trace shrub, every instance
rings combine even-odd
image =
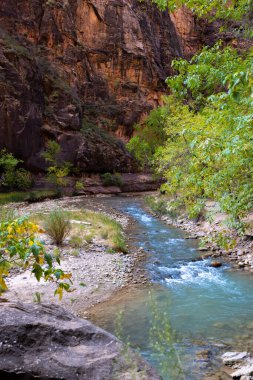
[[[119,186],[119,187],[123,185],[123,182],[122,177],[120,173],[110,174],[112,173],[105,173],[100,175],[101,179],[103,185],[106,186]]]
[[[27,190],[32,187],[33,182],[32,177],[30,172],[24,169],[19,169],[15,171],[16,178],[15,181],[15,187],[19,190]]]
[[[47,216],[45,220],[44,227],[46,232],[52,239],[57,246],[61,245],[70,232],[71,227],[70,224],[69,220],[66,220],[66,216],[63,211],[59,210],[57,210],[52,212]]]
[[[51,281],[55,282],[57,286],[55,294],[58,294],[60,299],[62,299],[63,290],[70,291],[70,284],[65,282],[64,280],[70,280],[72,274],[68,273],[64,273],[59,267],[55,267],[55,263],[60,264],[59,258],[55,258],[50,254],[46,252],[44,244],[36,236],[41,232],[39,226],[29,221],[27,217],[24,217],[16,219],[12,219],[0,222],[0,295],[9,288],[8,287],[4,279],[10,274],[9,271],[13,265],[18,265],[26,269],[28,268],[38,281],[42,278],[46,281]]]
[[[75,190],[78,191],[82,191],[84,188],[84,184],[80,181],[76,181],[75,186]]]
[[[23,162],[15,158],[12,153],[9,153],[4,149],[0,151],[0,170],[3,174],[1,184],[5,187],[9,189],[28,190],[32,185],[32,178],[31,173],[26,170],[22,168],[18,169],[17,165]]]

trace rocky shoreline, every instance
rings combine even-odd
[[[209,242],[203,246],[201,246],[197,249],[202,253],[202,259],[209,257],[213,259],[213,266],[218,266],[222,265],[222,261],[230,262],[233,268],[247,271],[253,274],[253,237],[252,232],[248,231],[245,235],[238,237],[233,231],[229,231],[231,238],[234,238],[235,244],[231,249],[224,249],[218,246],[218,244],[214,242]],[[169,225],[176,227],[185,231],[189,234],[188,239],[202,239],[214,233],[219,233],[222,229],[222,223],[225,217],[222,213],[219,220],[218,218],[213,223],[206,221],[195,222],[182,215],[177,218],[173,218],[166,216],[161,216],[160,219]],[[159,215],[156,214],[151,211],[157,218]]]
[[[63,300],[59,301],[54,295],[54,286],[52,283],[44,282],[37,283],[36,279],[27,271],[15,269],[7,280],[9,290],[5,294],[5,298],[15,301],[30,302],[36,302],[38,295],[41,302],[52,302],[60,305],[77,315],[82,314],[87,309],[98,303],[110,298],[115,291],[128,286],[146,282],[146,278],[139,266],[140,261],[145,259],[145,253],[136,251],[125,254],[116,252],[112,254],[108,253],[107,248],[98,240],[96,240],[79,250],[77,255],[71,255],[68,243],[64,244],[61,248],[61,265],[63,269],[72,273],[74,292],[64,294]],[[94,199],[81,196],[82,197],[68,198],[68,197],[57,200],[50,200],[40,203],[29,204],[25,203],[19,204],[15,204],[15,207],[21,215],[37,212],[49,211],[56,207],[66,210],[76,210],[83,208],[104,213],[122,224],[124,232],[131,227],[132,221],[129,217],[114,210],[101,205],[95,207]],[[46,241],[46,249],[52,251],[56,248],[50,241]]]

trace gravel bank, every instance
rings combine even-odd
[[[97,303],[108,299],[117,290],[138,282],[134,273],[137,263],[142,256],[138,252],[127,254],[117,253],[109,254],[106,247],[100,241],[95,239],[92,244],[88,244],[76,251],[75,256],[70,253],[70,248],[66,242],[61,249],[61,265],[64,270],[72,273],[73,277],[73,286],[76,291],[69,293],[65,293],[62,301],[58,301],[58,298],[54,296],[54,292],[55,288],[54,284],[42,281],[39,284],[29,271],[24,271],[19,269],[15,269],[7,281],[9,289],[5,294],[5,298],[15,301],[30,302],[36,300],[36,293],[40,294],[41,301],[52,302],[57,303],[76,314],[88,308]],[[124,232],[132,222],[128,217],[112,209],[108,209],[99,203],[96,206],[95,200],[84,197],[77,197],[75,198],[65,198],[58,200],[51,200],[40,203],[28,204],[15,204],[15,207],[21,215],[36,212],[46,212],[58,207],[65,210],[79,210],[84,208],[95,211],[105,213],[122,224]],[[56,248],[50,240],[46,240],[46,248],[50,253]],[[140,274],[137,269],[136,275]]]

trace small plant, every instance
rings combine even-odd
[[[45,294],[40,292],[35,292],[33,299],[33,301],[37,303],[41,303],[42,301],[42,296]]]
[[[128,252],[125,241],[122,235],[116,235],[113,240],[113,242],[112,249],[117,252],[128,253]]]
[[[84,186],[85,187],[83,183],[80,181],[76,181],[75,185],[75,189],[76,191],[80,191],[84,190]]]
[[[75,257],[79,256],[79,251],[77,250],[73,250],[69,253],[73,256],[77,256]]]
[[[85,236],[84,237],[85,241],[89,244],[91,244],[93,240],[94,237],[93,234],[89,234]]]
[[[71,227],[69,220],[66,220],[66,216],[64,212],[60,210],[57,210],[52,212],[47,216],[45,220],[44,227],[46,232],[52,239],[57,246],[62,245],[62,244],[64,240],[68,235],[70,233]]]
[[[72,236],[71,237],[69,241],[70,246],[74,248],[79,248],[83,246],[83,240],[80,236],[74,235]]]

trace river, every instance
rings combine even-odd
[[[141,247],[149,254],[145,264],[150,277],[151,285],[147,287],[145,285],[130,289],[111,302],[107,303],[102,313],[96,314],[93,321],[107,330],[117,334],[119,327],[124,333],[124,339],[130,343],[132,347],[137,348],[144,357],[153,364],[166,380],[177,379],[197,380],[204,379],[205,375],[217,369],[220,365],[220,355],[227,350],[253,349],[253,276],[242,271],[234,271],[225,262],[221,268],[211,268],[209,259],[201,260],[196,241],[187,239],[185,232],[167,225],[151,215],[146,211],[141,198],[114,197],[101,199],[99,201],[131,216],[135,222],[128,235],[129,241],[132,247]]]

